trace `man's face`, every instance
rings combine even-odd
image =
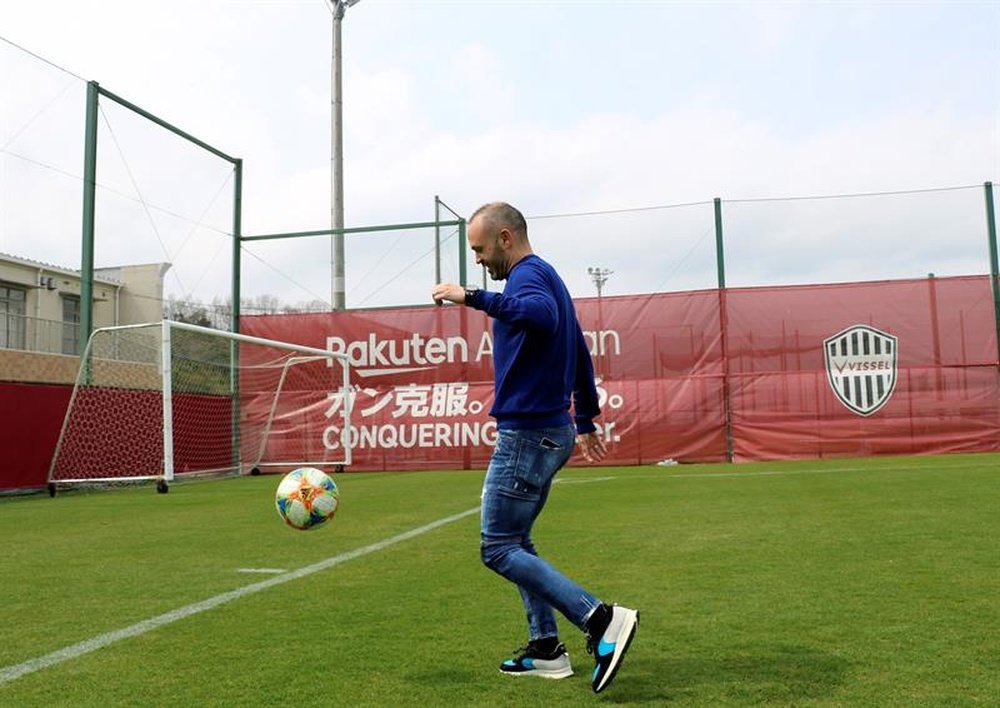
[[[476,218],[469,224],[468,235],[469,244],[474,254],[477,265],[485,266],[493,280],[505,280],[509,272],[509,258],[510,234],[505,230],[495,231],[481,218]]]

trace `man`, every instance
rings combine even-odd
[[[596,657],[591,689],[599,693],[611,683],[635,633],[639,616],[636,610],[605,604],[538,556],[529,532],[545,504],[554,476],[570,457],[576,441],[587,461],[601,461],[607,452],[592,420],[600,413],[591,360],[568,290],[554,268],[532,252],[523,215],[509,204],[497,202],[481,206],[469,219],[468,238],[477,263],[485,266],[493,280],[508,280],[503,293],[469,290],[455,284],[436,284],[431,293],[438,306],[446,301],[482,310],[493,318],[495,398],[490,414],[497,420],[498,438],[485,478],[481,512],[481,555],[484,565],[517,585],[528,617],[529,643],[499,667],[508,675],[562,678],[572,674],[568,653],[560,641],[553,607],[587,634],[587,650]]]

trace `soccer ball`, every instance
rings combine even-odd
[[[278,485],[275,502],[278,513],[287,525],[299,530],[308,530],[316,528],[333,518],[339,506],[339,490],[333,480],[319,469],[306,467],[296,469],[286,475]]]

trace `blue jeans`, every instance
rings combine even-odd
[[[545,505],[554,476],[570,457],[575,441],[574,426],[528,430],[500,430],[484,481],[481,514],[481,559],[486,566],[518,586],[527,615],[530,640],[558,636],[553,607],[581,630],[600,601],[539,557],[532,542],[530,533],[534,522]]]

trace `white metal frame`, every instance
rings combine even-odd
[[[284,362],[278,384],[273,394],[271,403],[254,466],[259,467],[276,467],[314,465],[320,463],[311,460],[285,461],[274,463],[260,462],[263,458],[278,402],[281,393],[290,367],[296,364],[323,359],[328,360],[331,356],[314,356],[292,357]],[[343,430],[341,436],[342,447],[345,451],[345,461],[324,462],[321,464],[350,465],[350,447],[343,444],[345,439]],[[351,396],[347,394],[345,402],[349,405]]]
[[[50,465],[48,479],[49,483],[70,484],[75,482],[92,483],[102,483],[162,479],[170,483],[174,478],[172,400],[171,377],[172,371],[171,350],[172,330],[176,329],[216,336],[233,341],[264,346],[304,354],[309,356],[293,357],[286,362],[271,404],[256,463],[260,462],[278,398],[291,362],[334,358],[340,360],[342,373],[341,384],[345,392],[343,408],[344,422],[341,432],[341,448],[345,452],[341,461],[324,461],[324,465],[350,465],[352,458],[350,442],[350,425],[353,401],[350,395],[350,372],[349,359],[346,355],[316,348],[230,332],[165,319],[160,322],[156,322],[106,327],[95,329],[89,338],[81,360],[81,368],[87,364],[95,335],[105,332],[157,327],[161,327],[161,384],[163,399],[163,466],[161,475],[148,475],[125,478],[114,477],[79,480],[52,480],[58,454],[66,432],[79,385],[79,375],[74,387]],[[282,462],[274,464],[290,465],[307,463]],[[236,462],[242,470],[242,459]]]

